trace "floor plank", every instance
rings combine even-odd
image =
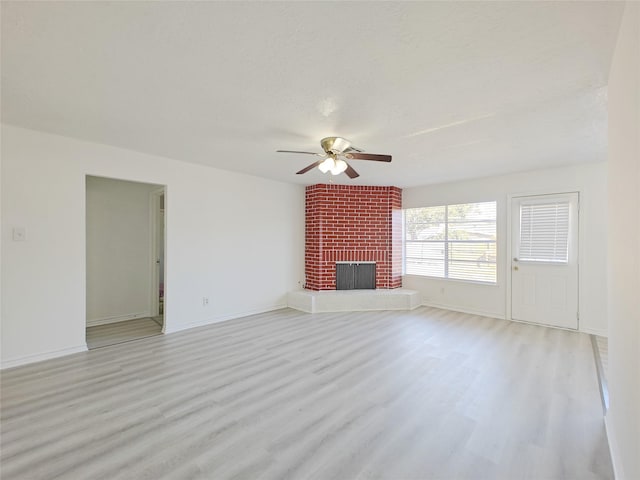
[[[151,336],[162,334],[162,317],[152,318],[147,317],[95,326],[87,327],[86,332],[86,339],[88,348],[93,349],[140,339]]]
[[[286,309],[167,335],[156,336],[1,372],[1,467],[2,479],[158,479],[162,478],[329,479],[613,479],[604,427],[592,350],[589,335],[423,307],[410,312],[376,312],[308,314]]]

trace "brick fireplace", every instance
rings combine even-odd
[[[402,190],[396,187],[360,186],[318,184],[306,187],[306,213],[305,258],[306,288],[312,290],[336,290],[336,262],[376,262],[375,279],[377,289],[390,289],[402,287],[402,220],[401,216],[402,200]]]

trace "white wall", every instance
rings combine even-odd
[[[608,88],[609,130],[609,286],[609,341],[608,380],[610,407],[606,418],[607,430],[617,479],[640,479],[640,3],[627,2],[610,73]]]
[[[157,190],[162,186],[150,184],[88,176],[86,186],[86,242],[87,264],[86,275],[87,325],[96,325],[143,317],[151,316],[152,274],[151,202],[150,197],[152,191]]]
[[[106,146],[4,125],[2,129],[2,323],[2,366],[6,367],[85,349],[85,176],[91,175],[167,185],[166,219],[167,223],[166,306],[165,328],[168,332],[285,306],[287,292],[299,287],[304,271],[304,191],[302,187]],[[10,233],[13,226],[26,227],[27,241],[12,242]],[[204,295],[211,299],[207,308],[202,305]]]
[[[508,278],[507,240],[508,236],[508,204],[510,195],[576,191],[580,191],[580,236],[579,253],[580,259],[579,290],[580,330],[607,336],[606,307],[606,184],[607,168],[605,162],[478,179],[467,181],[410,188],[403,190],[403,208],[497,200],[498,277],[496,286],[414,276],[404,276],[402,286],[420,291],[425,304],[501,318],[510,318]]]

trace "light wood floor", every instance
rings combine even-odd
[[[164,336],[157,336],[2,372],[1,451],[2,479],[297,479],[609,479],[613,477],[604,428],[591,342],[588,335],[421,307],[413,312],[371,312],[310,315],[287,309]]]
[[[160,334],[162,333],[162,317],[152,318],[147,317],[125,321],[89,327],[86,330],[86,339],[88,348],[92,349],[126,342]]]

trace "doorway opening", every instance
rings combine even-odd
[[[166,195],[164,186],[87,175],[86,180],[86,339],[89,350],[161,334],[164,330],[165,294],[165,217]]]
[[[164,187],[156,190],[152,191],[150,198],[151,203],[150,207],[152,244],[152,275],[151,302],[153,318],[163,327],[164,321],[164,290],[165,267],[164,263],[165,259],[165,196]]]

